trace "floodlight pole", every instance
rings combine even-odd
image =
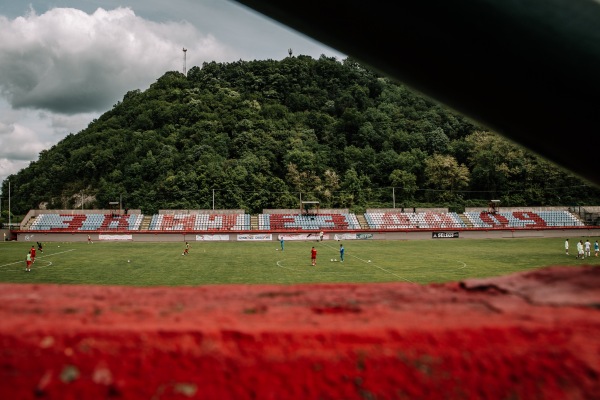
[[[8,207],[8,213],[9,227],[9,231],[11,228],[11,184],[9,179],[9,195],[8,200],[9,198]]]
[[[395,187],[392,187],[393,195],[393,206],[394,210],[396,208],[395,203]]]
[[[212,208],[214,211],[215,207],[215,190],[213,187],[212,192]]]

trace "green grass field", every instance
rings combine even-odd
[[[456,240],[452,239],[399,241],[361,240],[343,241],[346,251],[344,263],[339,262],[339,241],[312,242],[289,241],[285,243],[285,251],[280,251],[278,242],[193,242],[188,256],[181,256],[185,243],[96,242],[90,245],[84,242],[44,243],[44,253],[38,253],[31,272],[25,272],[25,257],[32,243],[28,242],[0,242],[0,283],[38,283],[155,286],[205,285],[212,284],[286,284],[338,282],[357,283],[392,282],[410,282],[422,284],[463,280],[468,278],[496,276],[553,265],[600,265],[600,257],[594,257],[592,245],[592,257],[577,261],[574,255],[576,239],[571,240],[571,256],[565,256],[562,238],[547,239],[508,239]],[[318,249],[317,267],[310,266],[310,250],[313,245]]]

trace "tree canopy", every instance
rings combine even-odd
[[[121,101],[79,133],[69,135],[51,148],[40,152],[39,159],[12,176],[12,208],[15,215],[33,208],[79,208],[84,197],[86,208],[107,208],[108,203],[122,198],[124,205],[150,214],[160,209],[244,209],[250,213],[259,213],[266,208],[297,208],[299,196],[319,200],[323,208],[342,207],[358,211],[371,207],[391,207],[394,200],[407,207],[429,204],[457,209],[470,205],[485,205],[490,198],[497,198],[507,205],[518,206],[596,204],[600,191],[585,182],[459,115],[366,68],[351,59],[341,61],[323,56],[316,60],[306,55],[275,60],[208,63],[190,68],[187,74],[167,72],[145,91],[136,90],[126,93]]]

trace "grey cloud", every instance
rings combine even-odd
[[[99,8],[92,14],[69,8],[57,8],[40,15],[32,14],[12,20],[0,17],[0,36],[6,39],[0,43],[0,90],[14,108],[44,109],[53,112],[68,114],[107,110],[128,91],[134,89],[144,89],[168,70],[182,70],[182,47],[188,48],[188,55],[210,60],[227,58],[227,50],[211,36],[202,35],[190,24],[183,22],[154,23],[140,18],[129,8],[119,8],[108,11]]]

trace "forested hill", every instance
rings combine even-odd
[[[40,153],[39,160],[9,178],[12,184],[12,210],[15,215],[43,205],[49,208],[79,208],[83,196],[86,208],[108,208],[108,202],[121,200],[125,208],[140,208],[146,213],[169,209],[243,209],[250,213],[259,213],[265,208],[298,208],[300,193],[303,199],[321,201],[321,207],[343,207],[358,211],[368,207],[415,206],[427,203],[454,208],[486,203],[490,198],[500,198],[505,205],[564,205],[596,203],[600,193],[582,181],[428,100],[348,59],[340,61],[322,56],[318,61],[306,55],[281,60],[241,61],[230,63],[208,63],[190,69],[187,76],[179,72],[167,72],[146,90],[128,92],[121,101],[82,131],[68,136],[50,149]]]

